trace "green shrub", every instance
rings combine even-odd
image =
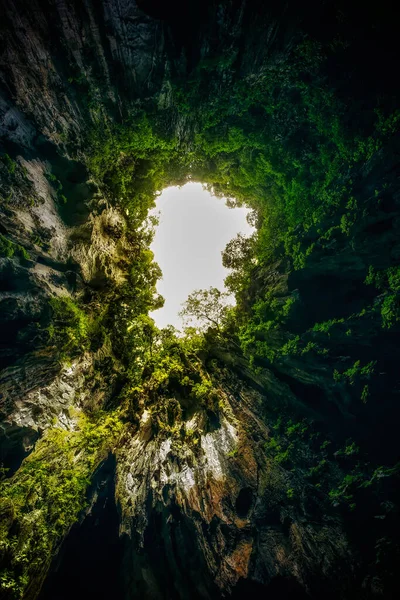
[[[384,299],[381,306],[382,327],[388,329],[393,327],[400,322],[400,304],[399,297],[395,294],[388,294]]]
[[[49,337],[52,344],[56,346],[60,353],[63,359],[71,358],[80,354],[89,349],[90,343],[91,319],[86,312],[82,309],[68,296],[52,297],[50,304],[53,313],[51,323],[48,328]]]

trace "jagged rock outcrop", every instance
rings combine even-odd
[[[31,203],[20,203],[15,197],[21,190],[18,180],[10,186],[11,201],[2,207],[4,216],[2,229],[17,249],[14,256],[0,258],[2,286],[1,304],[2,310],[1,317],[5,333],[2,354],[3,363],[1,404],[5,413],[13,412],[12,402],[20,403],[27,393],[43,384],[50,383],[60,368],[51,353],[45,349],[45,327],[49,317],[49,298],[83,292],[86,285],[96,290],[123,282],[132,248],[126,237],[125,217],[108,206],[99,193],[96,198],[89,191],[89,183],[84,182],[72,185],[79,203],[80,186],[85,186],[87,215],[83,224],[79,224],[80,218],[74,226],[63,220],[55,191],[46,177],[50,172],[48,162],[40,162],[35,159],[29,161],[21,158],[17,169],[26,168],[24,197],[31,197]],[[21,243],[24,249],[23,254],[19,255],[18,247],[22,248]],[[71,171],[75,168],[72,162]]]
[[[172,597],[213,598],[230,595],[234,590],[251,591],[250,581],[266,586],[270,585],[273,598],[292,589],[299,594],[323,594],[332,598],[345,593],[352,560],[346,537],[337,518],[324,512],[322,503],[315,498],[300,474],[288,471],[267,458],[264,447],[271,433],[268,425],[269,393],[289,404],[295,401],[287,387],[274,379],[262,381],[266,396],[257,391],[260,381],[244,382],[230,374],[221,384],[219,391],[219,413],[211,419],[204,409],[195,411],[187,420],[177,424],[177,434],[171,437],[162,433],[154,435],[151,411],[143,411],[138,429],[117,453],[117,498],[122,514],[121,533],[126,535],[123,569],[126,596],[155,598]],[[292,493],[300,502],[293,503],[290,498]]]

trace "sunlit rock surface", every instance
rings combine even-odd
[[[342,581],[335,581],[335,574],[341,570],[344,577],[350,573],[350,552],[339,522],[334,517],[307,506],[309,501],[307,487],[300,477],[267,460],[262,447],[269,436],[268,419],[268,399],[255,390],[256,382],[249,386],[232,377],[220,384],[220,415],[214,420],[204,412],[197,412],[183,424],[184,436],[166,437],[162,434],[153,435],[150,412],[144,411],[137,431],[117,455],[117,499],[122,515],[121,533],[129,537],[125,541],[124,578],[127,597],[141,596],[156,598],[169,596],[211,598],[232,592],[240,580],[253,578],[267,584],[276,578],[282,579],[282,593],[292,585],[307,591],[316,585],[315,576],[320,590],[333,586],[339,595]],[[302,512],[294,509],[285,493],[292,486],[302,498]],[[308,512],[311,508],[316,520],[309,521]]]

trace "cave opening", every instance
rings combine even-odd
[[[274,3],[257,0],[171,0],[99,0],[95,2],[48,0],[0,0],[0,129],[0,420],[0,596],[6,600],[120,599],[183,600],[234,598],[333,598],[374,600],[398,597],[400,474],[398,458],[400,291],[400,95],[393,67],[398,61],[397,32],[389,1],[359,9],[343,0]],[[159,226],[152,217],[161,210]]]
[[[190,182],[180,187],[172,186],[164,189],[157,199],[155,208],[152,212],[153,216],[158,216],[159,221],[151,248],[163,274],[157,285],[157,291],[166,299],[163,307],[150,313],[159,328],[172,325],[179,330],[183,324],[182,318],[178,315],[182,304],[194,289],[206,289],[214,287],[225,291],[224,280],[228,273],[228,269],[222,265],[221,254],[229,241],[239,234],[249,237],[254,233],[254,229],[247,219],[251,212],[248,208],[239,205],[234,201],[216,196],[199,182]]]

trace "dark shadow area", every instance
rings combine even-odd
[[[93,485],[92,492],[95,501],[89,513],[80,524],[76,524],[72,529],[54,560],[49,574],[39,596],[39,600],[121,600],[123,596],[119,583],[120,579],[119,574],[121,560],[122,548],[119,536],[119,521],[117,508],[114,501],[115,485],[114,481],[115,469],[115,458],[111,455],[98,472]]]
[[[241,489],[236,500],[236,511],[239,517],[243,518],[247,517],[252,507],[253,503],[253,493],[250,487],[245,488]]]
[[[310,597],[303,589],[298,582],[292,579],[287,579],[283,577],[277,577],[272,580],[270,584],[266,586],[254,581],[240,579],[231,596],[231,600],[242,600],[246,598],[250,600],[308,600]]]
[[[0,424],[0,466],[6,470],[6,476],[10,477],[17,471],[23,461],[30,453],[36,441],[39,437],[39,433],[27,427],[21,427],[4,424]],[[0,403],[1,401],[1,393],[0,395]]]
[[[91,198],[93,194],[93,190],[87,182],[89,175],[87,169],[82,163],[62,157],[55,146],[51,142],[38,140],[38,148],[39,157],[51,163],[51,173],[56,179],[56,183],[50,182],[57,190],[57,185],[61,184],[62,187],[60,192],[66,199],[65,203],[58,201],[58,207],[59,213],[66,225],[75,225],[84,223],[87,219],[90,213],[87,203]]]
[[[143,549],[138,549],[130,538],[126,538],[123,568],[124,587],[124,598],[135,600],[202,600],[206,598],[216,600],[221,598],[220,592],[210,576],[205,559],[197,541],[196,530],[193,524],[174,502],[169,495],[171,490],[165,485],[163,492],[163,499],[166,505],[158,504],[151,509],[152,497],[150,493],[146,501],[149,519],[144,535]]]

